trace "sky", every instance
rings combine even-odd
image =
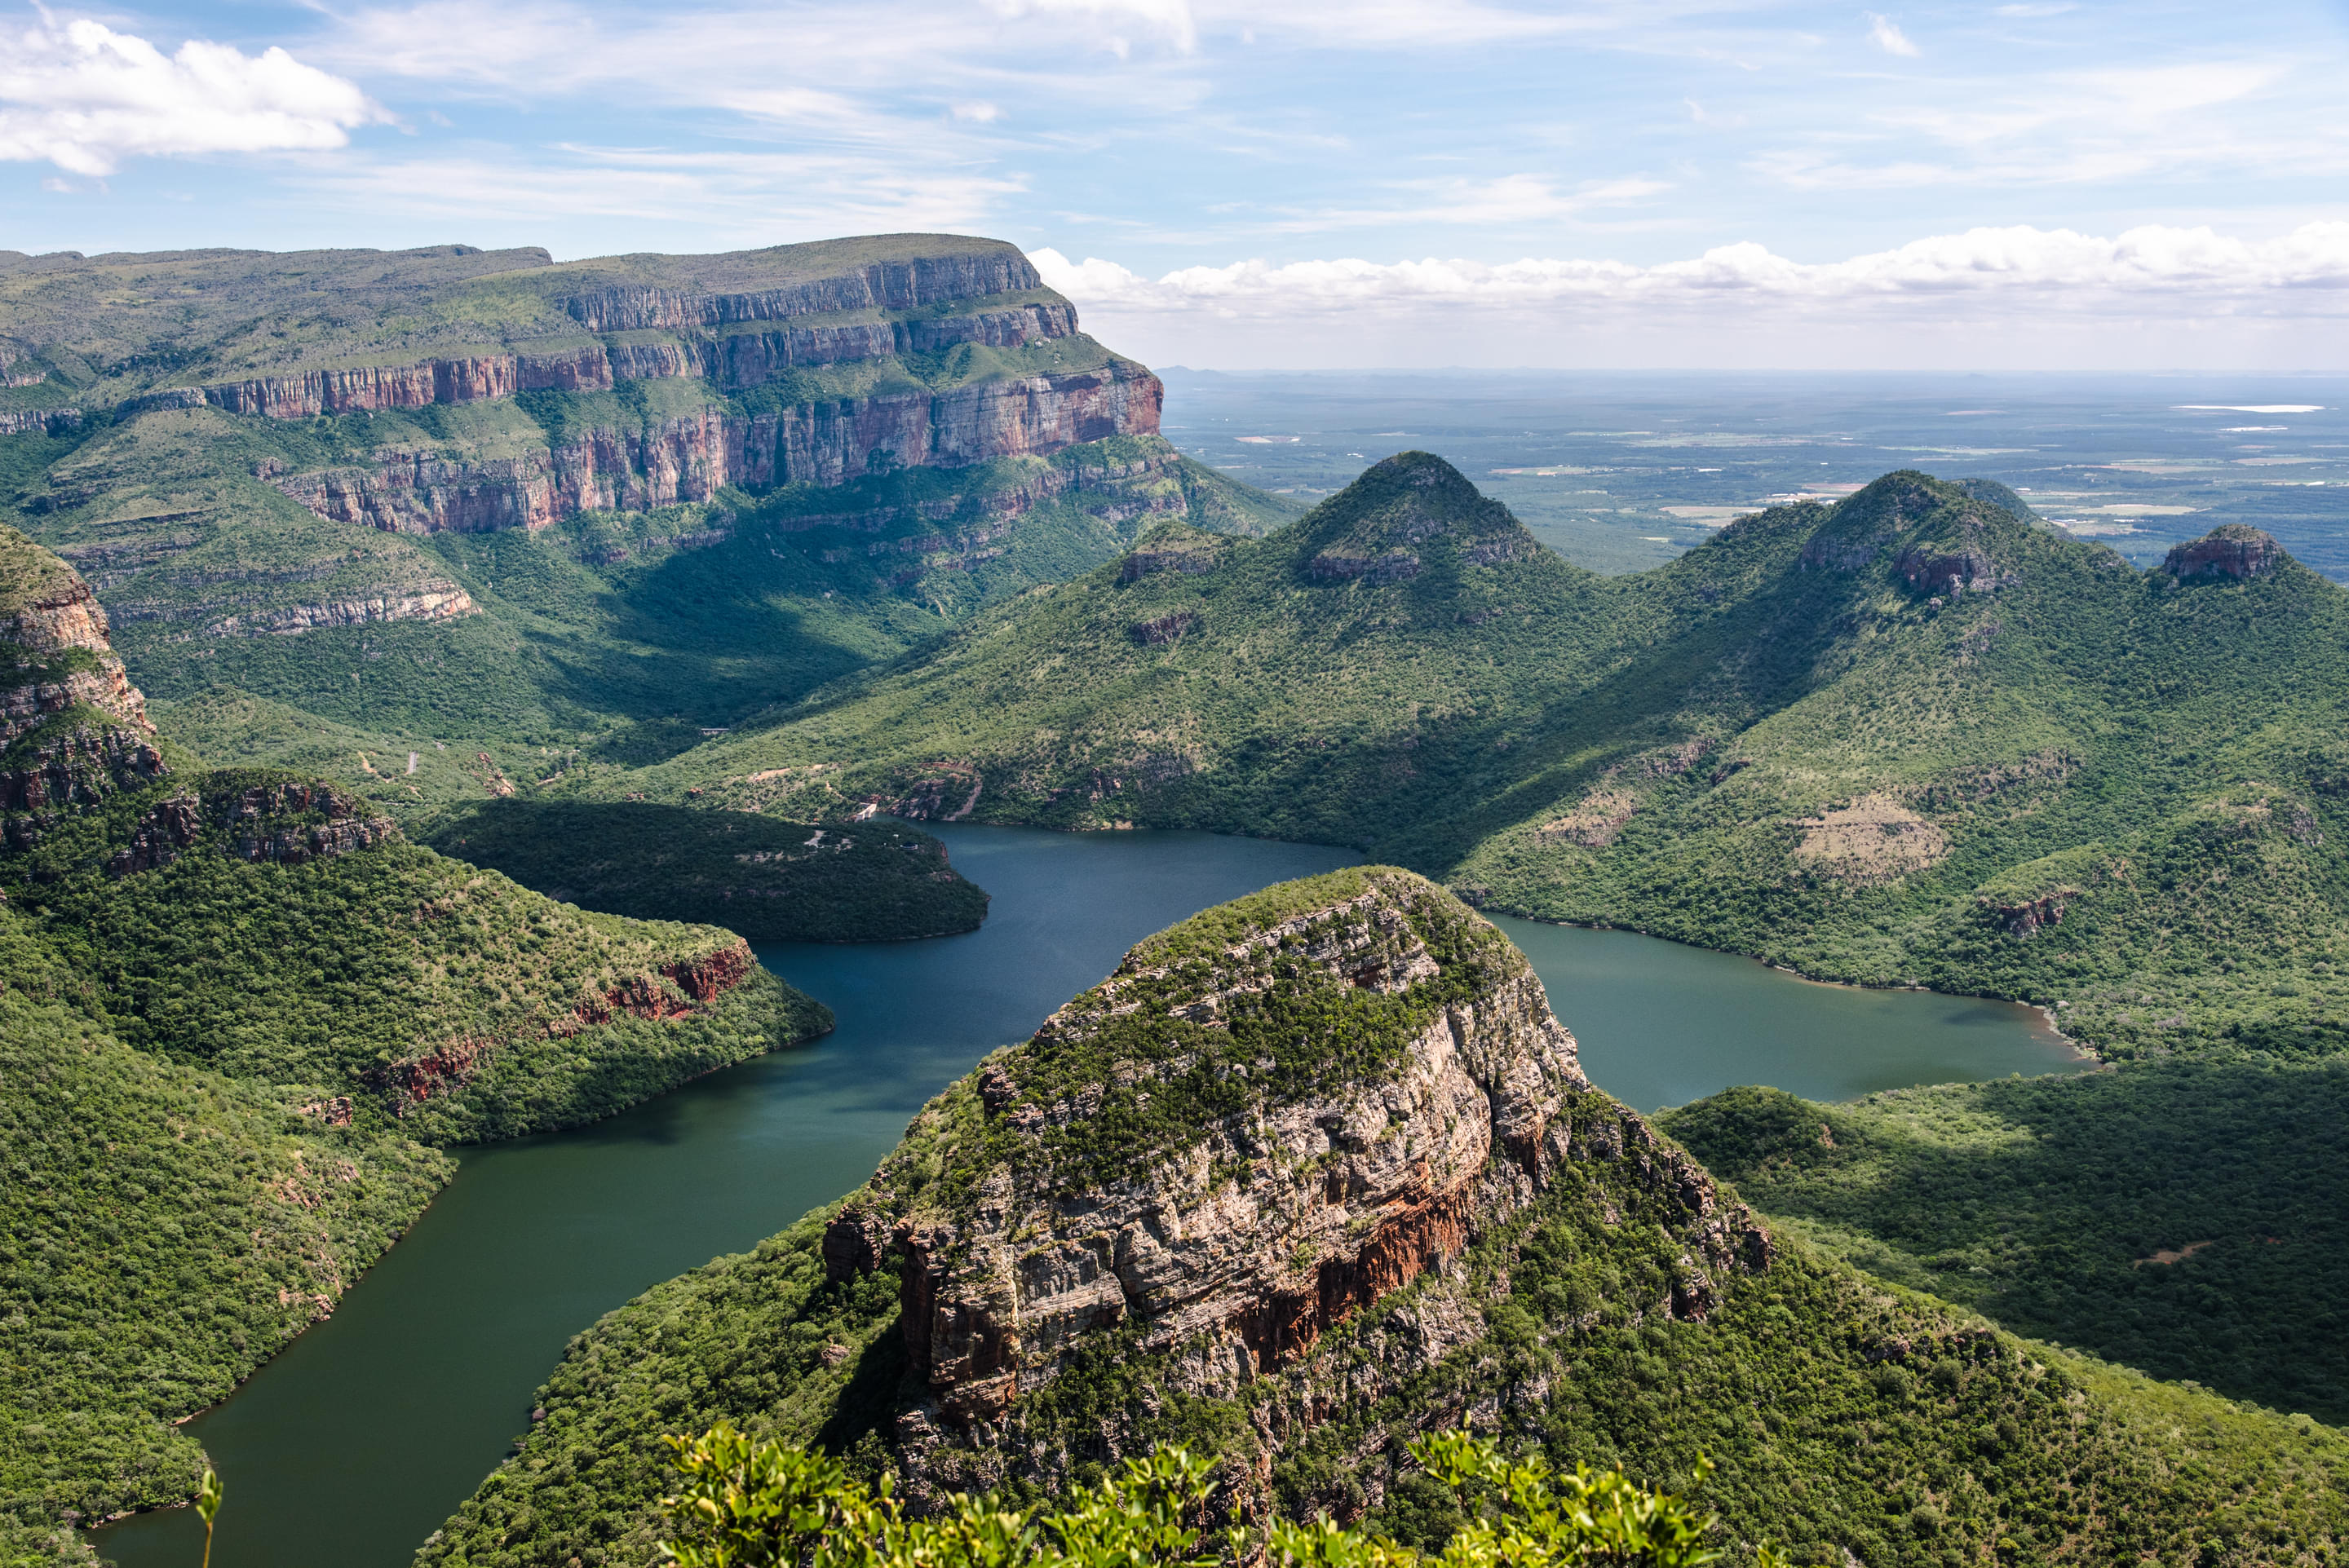
[[[2349,370],[2349,0],[1837,5],[1744,0],[881,0],[607,5],[571,0],[233,3],[89,10],[0,4],[0,244],[23,251],[539,244],[557,256],[748,248],[852,233],[954,231],[1019,243],[1105,343],[1149,362],[1219,368],[1391,366]]]

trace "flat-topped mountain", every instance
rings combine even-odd
[[[1570,1036],[1522,955],[1473,910],[1412,873],[1372,866],[1289,883],[1206,913],[1134,947],[1116,972],[932,1101],[866,1186],[758,1247],[652,1290],[579,1338],[543,1391],[522,1449],[427,1545],[419,1563],[503,1565],[646,1560],[663,1533],[664,1437],[730,1418],[755,1435],[822,1447],[929,1510],[962,1488],[1058,1499],[1124,1459],[1179,1442],[1216,1460],[1220,1518],[1248,1524],[1323,1511],[1434,1545],[1461,1520],[1402,1452],[1410,1437],[1464,1424],[1570,1469],[1577,1460],[1684,1476],[1706,1452],[1721,1468],[1702,1493],[1733,1552],[1772,1538],[1802,1561],[2106,1561],[2209,1540],[2214,1561],[2278,1560],[2330,1548],[2343,1524],[2323,1442],[2205,1395],[2142,1405],[2116,1380],[1920,1298],[1899,1298],[1772,1231],[1646,1121],[1586,1084]],[[2223,1541],[2210,1510],[2223,1507],[2249,1552]],[[2226,1443],[2185,1435],[2223,1413]]]
[[[689,751],[624,787],[791,813],[953,810],[976,821],[1203,828],[1354,845],[1419,868],[1492,909],[1640,929],[1866,984],[1920,984],[2057,1004],[2065,1028],[2113,1056],[2239,1044],[2298,1053],[2341,1048],[2349,939],[2339,733],[2349,710],[2349,597],[2253,530],[2225,526],[2148,574],[2044,524],[1993,488],[1895,472],[1833,506],[1806,501],[1744,517],[1664,568],[1602,579],[1543,551],[1437,457],[1402,453],[1293,524],[1257,541],[1164,529],[1118,564],[987,613],[925,656]]]
[[[319,769],[395,809],[496,793],[434,741],[504,776],[546,777],[550,748],[642,758],[907,646],[984,603],[1112,560],[1155,521],[1253,532],[1297,510],[1189,462],[1157,433],[1162,387],[1150,371],[1094,341],[1016,247],[987,239],[910,233],[704,256],[629,255],[554,264],[543,251],[232,252],[20,258],[0,269],[0,507],[88,577],[162,718],[202,747],[231,727],[230,758]],[[286,748],[240,717],[250,699],[292,707],[307,734],[351,725],[350,744]],[[361,759],[379,751],[420,760],[392,785]],[[202,696],[202,712],[174,718],[170,705]]]

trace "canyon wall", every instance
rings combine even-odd
[[[759,488],[785,483],[840,484],[899,467],[962,467],[1001,457],[1040,456],[1114,435],[1155,433],[1164,390],[1154,376],[1123,361],[1095,370],[984,382],[942,394],[906,393],[798,405],[771,413],[736,416],[717,406],[631,432],[602,427],[523,457],[467,461],[428,452],[380,454],[374,464],[273,477],[271,482],[320,517],[402,532],[537,528],[585,510],[637,511],[712,498],[723,485]]]

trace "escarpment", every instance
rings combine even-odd
[[[1356,1414],[1383,1397],[1350,1367],[1340,1397],[1321,1348],[1334,1339],[1412,1337],[1381,1359],[1381,1387],[1396,1393],[1485,1334],[1494,1275],[1469,1257],[1478,1243],[1506,1246],[1545,1205],[1583,1204],[1594,1217],[1644,1210],[1661,1226],[1674,1264],[1627,1306],[1661,1321],[1702,1322],[1730,1279],[1767,1266],[1772,1243],[1752,1214],[1718,1196],[1704,1171],[1589,1086],[1535,975],[1500,934],[1450,896],[1410,873],[1373,867],[1288,885],[1198,918],[1135,948],[1117,972],[931,1105],[895,1157],[829,1222],[820,1250],[833,1280],[895,1271],[905,1377],[883,1432],[918,1496],[1007,1479],[1064,1482],[1071,1443],[1139,1452],[1150,1425],[1129,1415],[1102,1431],[1071,1429],[1067,1409],[1111,1357],[1169,1399],[1252,1409],[1248,1468],[1269,1467],[1340,1406]],[[1394,1414],[1384,1441],[1446,1418],[1448,1411],[1421,1407]],[[1258,1493],[1235,1504],[1256,1513],[1272,1505]]]
[[[85,319],[86,292],[107,284],[120,259],[47,266],[3,315],[26,365],[62,359],[112,366],[86,390],[116,421],[202,408],[266,422],[337,421],[365,460],[266,462],[254,471],[322,518],[403,531],[541,527],[585,511],[637,511],[708,500],[721,488],[841,484],[872,474],[1049,454],[1110,437],[1155,435],[1163,390],[1154,376],[1081,335],[1075,311],[1013,246],[952,236],[903,235],[710,256],[625,256],[549,266],[543,253],[341,253],[308,259],[221,252],[137,259],[140,304],[180,302],[149,325],[185,340],[172,355],[102,356],[94,340],[129,324]],[[16,425],[50,430],[54,417],[34,410]],[[468,411],[455,423],[413,418],[435,409]]]
[[[1120,362],[1095,369],[992,381],[938,394],[918,389],[798,405],[751,415],[714,405],[634,429],[597,425],[575,438],[509,458],[470,460],[427,449],[383,453],[372,464],[271,477],[271,483],[320,517],[405,533],[543,527],[584,511],[631,511],[708,500],[727,486],[756,490],[787,483],[833,486],[905,467],[961,468],[999,458],[1039,457],[1118,435],[1155,434],[1163,389],[1147,371]]]

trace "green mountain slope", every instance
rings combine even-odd
[[[2349,1075],[2341,1063],[2151,1062],[2085,1077],[1912,1088],[1840,1106],[1812,1105],[1771,1089],[1738,1088],[1666,1114],[1660,1124],[1775,1218],[1878,1275],[1966,1305],[2021,1333],[2058,1340],[2163,1377],[2192,1379],[2230,1396],[2338,1425],[2349,1422],[2349,1360],[2340,1305],[2349,1284],[2342,1217],[2349,1209],[2336,1144],[2349,1105]]]
[[[1159,436],[1156,378],[1078,331],[1075,313],[1010,245],[958,236],[895,235],[712,256],[625,256],[553,265],[543,252],[176,253],[140,256],[18,258],[0,270],[0,511],[86,572],[167,729],[217,760],[311,767],[396,809],[495,792],[462,770],[388,781],[354,754],[456,748],[533,786],[549,757],[643,762],[855,669],[896,656],[980,605],[1092,569],[1163,518],[1256,532],[1296,511],[1185,459]],[[222,731],[254,700],[295,709],[309,727],[360,730],[359,745],[329,752]]]
[[[733,932],[586,913],[411,843],[358,797],[311,778],[267,769],[207,770],[155,734],[88,588],[63,562],[14,531],[0,530],[0,1560],[83,1557],[72,1523],[186,1499],[202,1464],[197,1446],[171,1424],[213,1402],[332,1305],[413,1219],[454,1166],[433,1146],[560,1127],[608,1114],[697,1075],[828,1028],[825,1011],[761,970]]]
[[[2222,529],[2150,573],[1921,473],[1894,473],[1837,505],[1796,504],[1743,519],[1664,568],[1603,580],[1550,556],[1439,459],[1404,453],[1279,533],[1255,542],[1166,528],[1117,565],[984,614],[925,656],[836,687],[645,772],[626,788],[794,814],[879,802],[916,818],[974,797],[973,820],[1201,827],[1357,845],[1437,876],[1493,909],[1649,931],[1863,984],[1919,984],[2061,1004],[2066,1029],[2115,1057],[2235,1043],[2292,1054],[2338,1048],[2344,901],[2338,736],[2349,684],[2349,598],[2252,531]]]
[[[753,940],[840,942],[906,940],[978,929],[988,897],[950,867],[945,844],[925,833],[877,820],[844,828],[644,803],[509,799],[486,802],[436,824],[425,841],[451,857],[493,870],[560,901],[636,918],[698,921],[722,925]]]
[[[1220,1511],[1243,1522],[1328,1510],[1421,1542],[1441,1542],[1459,1515],[1400,1455],[1411,1434],[1466,1423],[1560,1460],[1623,1465],[1650,1479],[1686,1474],[1702,1451],[1721,1465],[1702,1500],[1723,1514],[1725,1548],[1772,1537],[1806,1563],[2324,1561],[2348,1522],[2336,1488],[2349,1449],[2338,1436],[2020,1342],[1947,1306],[1878,1284],[1768,1228],[1644,1120],[1588,1087],[1523,956],[1466,907],[1409,872],[1369,867],[1284,885],[1201,915],[1135,947],[1117,973],[932,1102],[867,1186],[760,1246],[652,1290],[582,1336],[541,1394],[546,1418],[419,1557],[424,1564],[637,1562],[658,1538],[667,1432],[696,1431],[723,1415],[756,1433],[821,1445],[926,1503],[948,1490],[988,1485],[1052,1494],[1151,1446],[1178,1440],[1220,1461]]]

